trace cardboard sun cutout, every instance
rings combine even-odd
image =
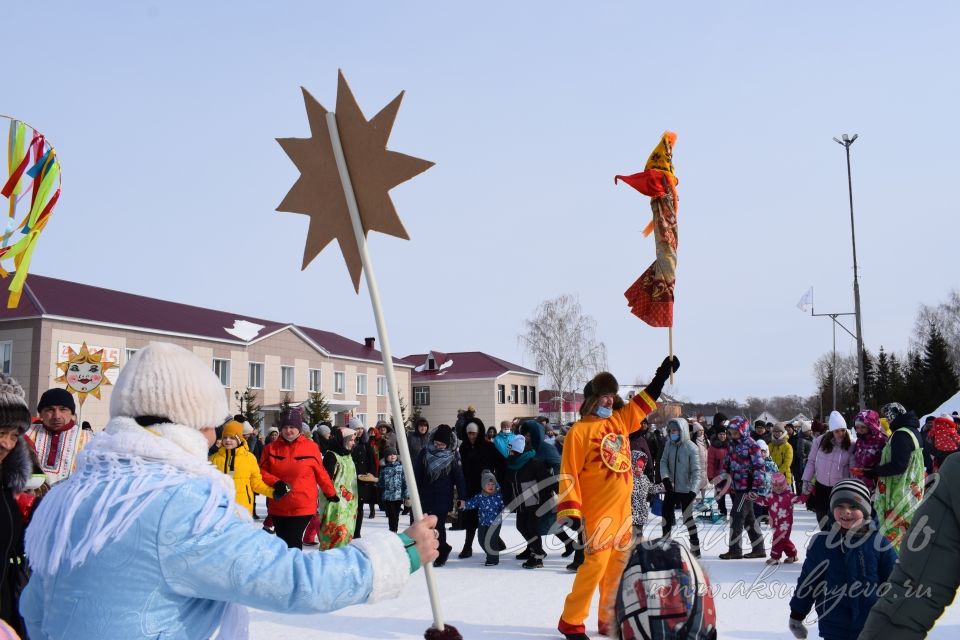
[[[104,375],[107,370],[116,366],[115,363],[104,360],[102,351],[90,352],[84,341],[78,354],[71,346],[68,351],[67,360],[56,364],[62,373],[55,381],[65,383],[68,391],[77,395],[81,407],[87,396],[91,395],[100,400],[100,386],[111,384],[110,380]]]
[[[389,196],[389,190],[430,168],[435,163],[385,149],[403,96],[403,91],[369,121],[364,116],[341,71],[338,77],[336,114],[343,150],[362,220],[364,235],[373,230],[405,239],[410,239]],[[334,239],[338,241],[354,285],[358,293],[362,266],[340,177],[336,163],[326,117],[327,111],[306,89],[302,88],[312,138],[277,138],[278,142],[302,174],[278,207],[278,211],[306,214],[311,218],[302,264],[302,270]]]

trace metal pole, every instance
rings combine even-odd
[[[833,339],[832,362],[832,410],[836,410],[837,396],[837,381],[836,358],[836,319],[834,316],[832,326]]]
[[[857,356],[858,366],[858,398],[860,411],[866,408],[865,397],[864,354],[862,331],[860,293],[858,279],[858,266],[856,250],[854,213],[852,191],[852,176],[850,156],[850,147],[857,138],[856,134],[850,138],[844,133],[842,141],[833,139],[845,147],[848,175],[848,185],[853,261],[854,278],[853,285],[854,290],[857,342],[858,352]]]

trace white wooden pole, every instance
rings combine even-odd
[[[411,506],[415,520],[419,521],[423,516],[422,509],[407,441],[400,404],[390,345],[378,290],[355,195],[343,152],[335,112],[327,112],[326,117],[334,154],[347,204],[375,317],[387,383],[397,439],[397,445],[411,500]],[[443,620],[432,563],[423,566],[434,620],[434,627],[442,631],[445,627]]]

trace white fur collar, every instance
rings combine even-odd
[[[131,418],[115,417],[110,420],[102,433],[92,439],[86,448],[92,451],[103,451],[135,456],[145,460],[165,463],[184,470],[196,472],[200,468],[209,466],[207,459],[208,445],[205,437],[197,429],[175,424],[164,424],[146,428],[142,427]]]

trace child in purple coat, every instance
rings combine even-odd
[[[851,457],[850,470],[852,476],[862,481],[872,493],[876,485],[875,478],[867,477],[864,471],[871,470],[880,464],[882,451],[888,439],[881,429],[879,415],[875,410],[865,410],[858,413],[855,419],[855,428],[857,435],[857,441],[853,443]]]

